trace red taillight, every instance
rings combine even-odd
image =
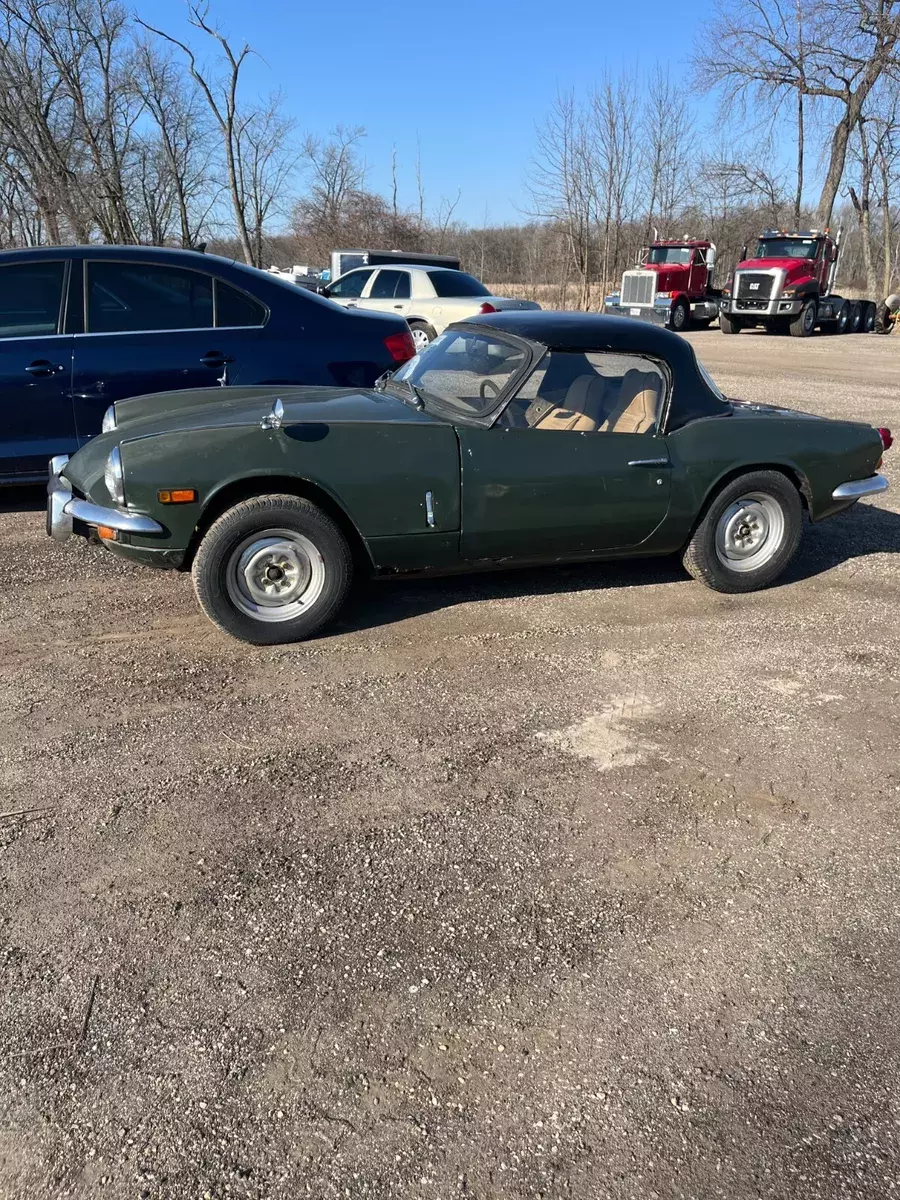
[[[893,443],[893,438],[890,429],[883,427],[878,428],[878,432],[881,438],[884,450],[890,449]]]
[[[483,302],[479,309],[479,314],[485,314],[498,312],[499,310],[489,302]]]
[[[392,359],[396,362],[401,363],[415,357],[415,347],[411,333],[407,330],[389,335],[384,340],[384,344]]]

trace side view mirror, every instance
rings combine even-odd
[[[323,296],[327,298],[330,296],[330,292],[329,288],[325,285],[320,284],[316,288],[316,293]]]

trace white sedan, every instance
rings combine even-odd
[[[485,285],[465,272],[442,267],[394,264],[388,267],[361,267],[348,272],[320,291],[341,306],[401,314],[408,320],[417,352],[421,350],[451,323],[484,313],[508,310],[540,309],[540,305],[534,302],[493,296]]]

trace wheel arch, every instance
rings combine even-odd
[[[761,462],[745,465],[737,466],[726,471],[708,488],[691,528],[688,540],[690,539],[705,516],[716,497],[722,489],[741,476],[759,471],[770,471],[782,474],[796,487],[801,500],[803,510],[808,519],[812,517],[812,493],[808,478],[795,464],[788,464],[781,462]]]
[[[199,545],[210,526],[228,509],[241,502],[256,496],[268,494],[288,494],[309,500],[334,520],[346,538],[353,557],[354,567],[363,572],[371,573],[375,567],[365,539],[344,507],[330,492],[314,481],[295,476],[272,474],[254,474],[227,482],[210,496],[195,526],[181,568],[189,571]]]

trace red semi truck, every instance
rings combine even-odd
[[[761,233],[753,256],[748,259],[746,246],[729,284],[722,290],[719,319],[722,333],[734,334],[745,328],[763,326],[799,337],[809,336],[816,327],[828,333],[870,332],[875,326],[876,304],[870,300],[850,300],[834,292],[840,249],[840,230],[834,238],[828,230],[811,230],[797,233],[771,230]]]
[[[636,268],[623,273],[620,291],[605,298],[605,312],[641,319],[677,330],[685,330],[690,324],[702,328],[708,326],[718,313],[720,292],[713,286],[717,247],[708,240],[685,238],[680,240],[656,241],[642,251],[640,262]]]

